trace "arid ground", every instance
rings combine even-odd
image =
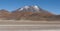
[[[1,20],[0,23],[0,31],[59,31],[60,27],[60,21],[32,21],[22,20],[18,21],[14,20]]]

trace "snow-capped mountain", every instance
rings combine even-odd
[[[38,6],[34,5],[35,6],[25,6],[21,8],[18,8],[17,10],[10,12],[9,12],[5,10],[4,9],[0,11],[0,18],[13,19],[17,20],[21,19],[25,19],[34,20],[45,20],[43,19],[39,19],[42,18],[49,18],[49,19],[53,17],[53,14],[43,9]]]
[[[36,6],[25,6],[21,8],[17,9],[18,11],[29,12],[40,12],[41,10],[38,6],[34,5]]]
[[[25,6],[21,8],[19,8],[14,12],[18,12],[16,11],[21,12],[27,12],[38,13],[43,13],[48,14],[49,12],[43,9],[38,6],[34,5],[35,6]]]
[[[29,15],[34,16],[32,15],[37,16],[47,16],[45,15],[49,16],[53,15],[49,12],[43,9],[38,6],[34,5],[35,6],[25,6],[21,8],[19,8],[16,10],[12,12],[12,16],[13,14],[16,18],[17,14],[18,15],[22,17],[31,16]],[[15,16],[15,15],[16,15],[16,16]]]

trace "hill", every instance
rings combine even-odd
[[[25,6],[21,8],[19,8],[11,12],[8,12],[8,11],[4,9],[0,10],[0,19],[4,20],[2,19],[9,20],[21,20],[22,19],[27,20],[40,21],[45,21],[43,20],[47,21],[51,21],[49,20],[53,21],[56,20],[60,20],[59,17],[60,19],[60,15],[56,15],[47,11],[43,9],[38,6],[34,5],[35,6]]]

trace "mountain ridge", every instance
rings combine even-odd
[[[47,20],[52,20],[56,19],[57,21],[56,17],[60,18],[59,17],[58,15],[54,15],[54,14],[44,10],[44,9],[41,8],[35,5],[36,6],[25,6],[21,8],[16,9],[15,11],[9,12],[6,10],[2,10],[0,11],[0,15],[3,15],[1,16],[0,17],[1,18],[3,18],[7,20],[13,20],[11,19],[16,20],[24,19],[27,20],[31,20],[36,21],[34,20],[38,21]]]

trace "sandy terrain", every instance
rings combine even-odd
[[[10,24],[11,26],[13,24],[14,26],[14,24],[18,25],[23,24],[60,24],[60,21],[36,21],[24,20],[18,20],[20,21],[14,20],[0,20],[0,26],[2,23],[2,25],[6,24],[4,25],[8,24],[6,25]]]
[[[60,21],[29,21],[25,20],[27,21],[23,20],[24,21],[20,20],[22,21],[9,20],[0,20],[0,31],[59,31],[60,29]]]

